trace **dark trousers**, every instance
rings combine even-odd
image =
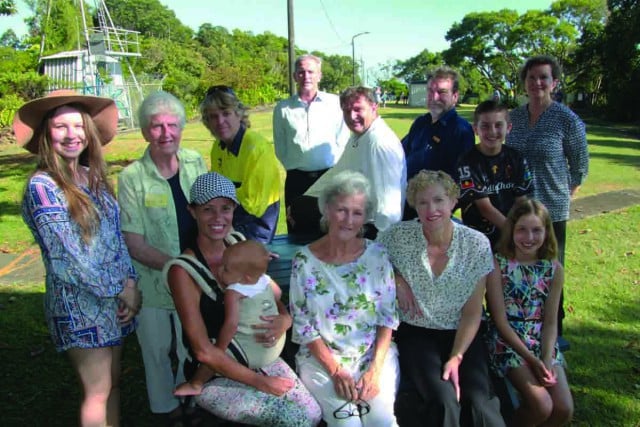
[[[292,222],[288,222],[288,230],[289,234],[298,237],[304,236],[308,240],[312,241],[318,238],[323,234],[320,228],[320,224],[321,214],[318,205],[318,199],[314,197],[302,195],[293,200],[289,207]]]
[[[323,175],[328,169],[316,171],[304,171],[293,169],[287,171],[285,182],[285,206],[290,206],[294,200],[301,196],[317,181],[319,177]]]
[[[309,200],[305,200],[299,201],[300,198],[305,197],[304,194],[328,169],[316,171],[304,171],[293,169],[287,171],[285,182],[285,205],[287,210],[294,204],[309,202]],[[304,229],[311,227],[315,234],[320,229],[317,222],[314,226],[312,221],[319,220],[320,217],[318,213],[317,217],[311,218],[302,226],[298,226],[287,221],[287,230],[289,234],[298,235],[305,235],[310,233]],[[305,212],[312,210],[312,206],[299,207]]]
[[[456,330],[436,330],[423,328],[401,323],[397,333],[400,367],[403,378],[412,380],[417,391],[425,402],[424,413],[417,413],[416,417],[422,426],[445,426],[449,427],[470,426],[483,426],[492,427],[505,425],[500,412],[500,403],[492,388],[488,371],[487,351],[482,341],[480,331],[476,336],[466,352],[459,368],[459,381],[461,392],[460,402],[457,401],[452,383],[441,379],[444,365],[448,361],[455,337]]]
[[[564,266],[564,258],[566,242],[566,221],[560,221],[552,223],[553,228],[556,238],[558,246],[558,260],[560,264]],[[563,320],[565,316],[565,313],[563,305],[564,302],[563,293],[561,295],[559,308],[558,315],[558,336],[562,336],[563,332]]]

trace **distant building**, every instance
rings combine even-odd
[[[49,78],[48,90],[71,89],[83,94],[107,97],[113,99],[118,107],[120,120],[124,126],[131,127],[135,126],[133,113],[142,100],[143,95],[142,90],[130,65],[127,79],[123,73],[122,64],[127,64],[127,58],[140,56],[139,32],[116,28],[112,22],[105,3],[100,1],[97,10],[99,28],[87,28],[86,23],[83,29],[87,42],[83,49],[60,52],[39,58],[39,72]]]
[[[415,81],[410,83],[409,86],[408,105],[416,107],[426,107],[427,97],[427,79],[422,81]]]
[[[131,103],[128,90],[124,80],[121,64],[117,58],[101,54],[89,54],[88,50],[76,50],[62,52],[47,56],[41,58],[40,71],[50,78],[48,90],[51,91],[59,89],[73,89],[82,94],[109,97],[115,101],[119,111],[120,119],[124,121],[131,119]]]

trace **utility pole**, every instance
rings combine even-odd
[[[294,23],[293,0],[287,0],[288,24],[288,40],[289,78],[289,83],[290,95],[296,94],[296,89],[295,82],[293,76],[295,69],[294,70],[295,54],[295,46]]]
[[[355,38],[362,35],[369,34],[369,32],[362,32],[352,36],[351,45],[352,43],[352,64],[353,70],[352,81],[352,85],[355,86],[356,82],[356,76],[355,55],[355,46],[354,42]]]

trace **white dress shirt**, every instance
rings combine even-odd
[[[379,116],[373,122],[366,132],[361,135],[352,134],[338,163],[320,178],[304,195],[318,197],[327,182],[331,177],[344,170],[351,170],[359,172],[366,176],[370,182],[374,207],[373,218],[374,224],[379,231],[384,231],[391,225],[401,220],[405,199],[406,179],[406,166],[404,152],[400,141],[394,132]]]
[[[303,102],[297,94],[279,102],[274,109],[273,120],[273,136],[276,155],[286,170],[296,169],[306,171],[315,171],[322,170],[332,167],[340,157],[349,136],[349,130],[344,122],[338,96],[320,91],[310,103]]]

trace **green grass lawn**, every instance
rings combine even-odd
[[[566,308],[565,335],[571,343],[571,350],[566,354],[569,379],[576,403],[574,426],[611,426],[640,427],[640,263],[640,205],[569,223],[566,257]],[[79,398],[79,387],[67,360],[55,352],[48,336],[42,311],[43,285],[35,284],[0,285],[0,353],[4,361],[0,381],[0,396],[4,396],[0,424],[8,426],[74,426]],[[580,197],[616,190],[640,188],[640,141],[618,127],[589,121],[587,129],[591,159],[589,178],[581,190]],[[20,217],[19,204],[26,179],[34,166],[34,157],[17,147],[0,145],[0,252],[20,253],[33,242]],[[125,426],[153,426],[157,424],[148,410],[141,359],[136,339],[128,339],[123,366],[122,403]],[[127,164],[141,155],[146,145],[137,131],[123,133],[105,149],[113,178]],[[382,116],[400,137],[404,136],[413,120],[424,109],[391,106],[381,110]],[[190,123],[184,131],[183,145],[198,150],[207,158],[212,138],[200,123]],[[271,111],[251,115],[253,128],[271,139]],[[472,107],[463,105],[459,110],[463,116],[470,118]]]

